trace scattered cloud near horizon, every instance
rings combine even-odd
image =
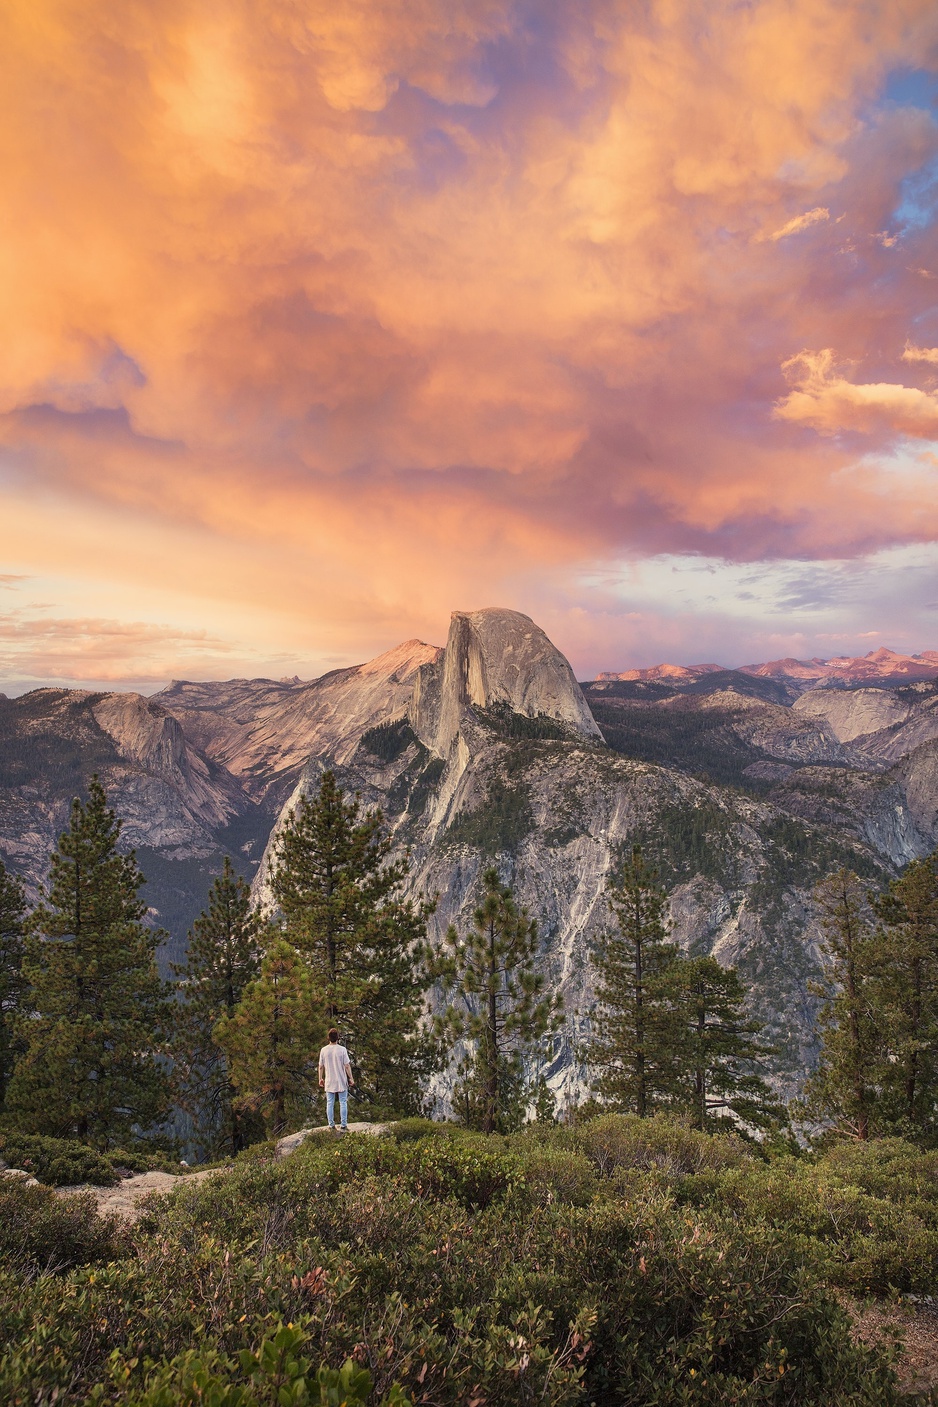
[[[544,6],[533,0],[244,0],[230,6],[13,0],[0,59],[0,149],[11,216],[0,233],[0,370],[0,587],[17,608],[0,629],[0,674],[10,680],[161,681],[172,674],[311,673],[370,656],[406,637],[443,638],[450,609],[501,603],[532,614],[583,671],[713,653],[734,664],[774,653],[816,653],[820,637],[934,649],[938,638],[902,561],[938,540],[938,312],[935,301],[938,138],[933,85],[916,79],[938,69],[938,12],[925,0],[777,0]],[[799,573],[830,588],[824,609],[764,585]],[[663,562],[691,574],[704,563],[713,599],[676,594]],[[849,575],[881,585],[851,605],[840,588]],[[758,649],[775,637],[799,648]]]

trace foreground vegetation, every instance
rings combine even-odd
[[[0,1400],[10,1404],[91,1402],[139,1407],[202,1403],[228,1407],[281,1403],[472,1404],[476,1407],[672,1404],[895,1404],[903,1401],[885,1355],[854,1343],[838,1294],[930,1293],[938,1272],[938,1156],[897,1140],[838,1146],[816,1161],[787,1155],[768,1159],[728,1137],[702,1134],[661,1118],[604,1117],[573,1128],[537,1124],[509,1137],[477,1135],[414,1119],[381,1136],[313,1137],[279,1164],[267,1145],[242,1154],[233,1169],[158,1201],[130,1231],[98,1218],[80,1197],[0,1183],[0,1343]]]

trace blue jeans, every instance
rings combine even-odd
[[[341,1124],[343,1128],[347,1126],[348,1118],[348,1090],[338,1091],[341,1116]],[[326,1095],[327,1109],[327,1121],[330,1127],[334,1127],[334,1115],[336,1092],[327,1091]]]

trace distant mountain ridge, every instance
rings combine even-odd
[[[175,681],[156,696],[44,688],[0,704],[0,857],[37,893],[46,879],[49,851],[66,822],[71,799],[97,770],[145,872],[151,918],[171,931],[162,960],[180,960],[187,931],[227,853],[264,898],[273,840],[293,804],[331,767],[344,787],[383,809],[398,854],[411,853],[410,895],[440,895],[433,932],[470,923],[484,869],[493,863],[539,922],[544,976],[567,999],[568,1020],[544,1071],[559,1095],[577,1088],[577,1053],[589,1035],[592,944],[609,923],[608,882],[627,846],[646,845],[667,889],[674,941],[738,967],[752,989],[752,1010],[767,1022],[780,1090],[793,1091],[814,1059],[818,925],[811,889],[822,875],[843,862],[878,885],[938,844],[938,652],[873,651],[862,660],[777,661],[730,671],[715,664],[658,667],[578,684],[567,660],[533,621],[516,611],[454,611],[445,649],[411,639],[371,661],[310,680]]]
[[[836,657],[826,660],[816,657],[806,661],[790,657],[760,664],[742,665],[731,671],[724,666],[711,663],[685,666],[665,663],[649,667],[601,673],[596,676],[598,682],[664,683],[679,688],[695,684],[714,673],[736,673],[780,681],[797,694],[813,688],[897,687],[914,682],[929,682],[938,678],[938,652],[930,649],[910,656],[883,646],[862,657]]]

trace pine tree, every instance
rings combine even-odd
[[[538,970],[538,938],[536,922],[515,905],[510,889],[500,883],[498,871],[492,867],[483,875],[484,897],[473,916],[472,929],[463,940],[451,925],[439,953],[428,953],[428,971],[442,983],[447,1006],[437,1019],[437,1032],[446,1042],[467,1041],[468,1050],[460,1065],[454,1101],[466,1121],[488,1133],[514,1126],[521,1120],[526,1099],[525,1057],[535,1052],[547,1035],[557,1029],[562,1012],[561,998],[546,995],[544,974]]]
[[[96,776],[91,780],[88,803],[74,800],[69,828],[60,838],[52,857],[48,898],[32,916],[22,974],[31,986],[30,1009],[19,1017],[15,1031],[26,1047],[10,1082],[6,1107],[24,1131],[78,1139],[103,1148],[132,1138],[165,1119],[168,1112],[168,1076],[159,1056],[167,1014],[165,990],[156,970],[155,955],[162,934],[141,923],[146,907],[137,894],[144,881],[133,855],[117,852],[121,823],[107,806],[104,791]]]
[[[675,1101],[680,1096],[683,1034],[679,1009],[680,994],[674,975],[678,949],[666,940],[665,897],[657,882],[657,872],[645,862],[640,846],[634,846],[629,860],[611,886],[611,905],[618,921],[618,931],[602,935],[594,948],[593,961],[596,973],[596,1000],[589,1063],[598,1071],[597,1090],[602,1099],[614,1107],[645,1117],[657,1106]]]
[[[0,860],[0,1109],[3,1106],[16,1055],[14,1028],[28,990],[23,972],[25,922],[27,910],[27,904],[21,880],[9,873]]]
[[[882,923],[878,936],[876,956],[880,974],[873,986],[886,1059],[880,1061],[880,1102],[889,1131],[933,1144],[938,1137],[938,851],[927,858],[912,862],[875,905]]]
[[[882,945],[872,929],[873,912],[868,892],[854,873],[844,867],[821,882],[815,890],[825,941],[823,960],[824,981],[816,990],[826,998],[819,1019],[821,1046],[818,1069],[805,1086],[804,1110],[810,1117],[833,1121],[835,1130],[864,1141],[870,1137],[877,1108],[877,1082],[883,1058],[879,985]]]
[[[711,1131],[739,1121],[753,1128],[764,1129],[784,1122],[784,1110],[756,1067],[773,1049],[759,1042],[760,1022],[745,1015],[746,990],[735,969],[722,967],[717,960],[709,956],[690,959],[679,956],[672,971],[683,1020],[683,1037],[680,1054],[688,1090],[682,1101],[689,1104],[693,1126],[702,1131]]]
[[[174,966],[183,1003],[175,1009],[176,1031],[173,1046],[176,1082],[183,1105],[194,1117],[197,1133],[211,1152],[224,1150],[233,1157],[246,1145],[254,1133],[249,1112],[236,1107],[225,1054],[215,1041],[214,1028],[223,1015],[231,1015],[249,984],[259,975],[264,921],[258,909],[252,904],[250,886],[236,874],[228,856],[210,891],[207,906],[190,929],[186,964]]]
[[[312,1107],[318,1084],[318,1056],[326,1023],[324,1007],[318,998],[306,962],[291,944],[281,937],[273,936],[262,962],[259,976],[246,987],[238,1004],[215,1025],[214,1040],[226,1055],[231,1083],[237,1092],[236,1107],[261,1113],[270,1138],[277,1138],[286,1130],[288,1118],[301,1116]]]
[[[342,1026],[352,1057],[357,1089],[374,1114],[420,1112],[420,1083],[430,1066],[430,1044],[418,1034],[424,995],[429,983],[419,961],[432,904],[403,901],[397,895],[410,869],[407,857],[391,861],[392,840],[384,833],[384,818],[378,809],[363,815],[358,799],[347,800],[332,771],[324,772],[317,795],[304,797],[280,833],[271,887],[284,921],[284,936],[306,960],[314,988],[322,996],[328,1022]]]

